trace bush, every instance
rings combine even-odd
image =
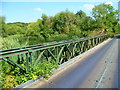
[[[19,47],[28,46],[28,42],[27,41],[25,42],[19,42],[21,41],[17,38],[12,36],[11,36],[4,38],[0,37],[0,43],[1,41],[0,45],[1,43],[0,48],[1,50],[5,49],[9,49]]]
[[[44,60],[38,63],[38,64],[34,66],[35,65],[30,65],[30,69],[29,72],[25,73],[23,73],[19,67],[14,67],[3,61],[4,66],[1,67],[3,67],[1,73],[0,71],[2,78],[0,77],[1,82],[0,83],[1,84],[3,88],[13,88],[21,84],[26,82],[27,81],[31,79],[36,80],[39,75],[45,78],[48,78],[51,73],[52,75],[53,69],[54,69],[58,67],[58,66],[57,62],[53,60],[49,61]],[[20,65],[23,66],[25,68],[27,68],[26,65],[22,64]]]
[[[110,38],[114,38],[114,34],[110,34],[109,36]]]
[[[52,35],[46,40],[50,42],[55,41],[68,40],[69,39],[68,35],[64,34],[60,34],[56,35]]]
[[[40,35],[37,37],[33,36],[35,37],[29,37],[28,39],[29,45],[39,44],[40,43],[44,43],[45,42],[45,38],[41,35]]]

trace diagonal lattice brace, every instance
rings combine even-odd
[[[4,61],[11,65],[15,67],[15,65],[9,61],[3,58],[2,58]]]
[[[73,57],[75,55],[75,51],[78,43],[75,43],[74,47],[73,48]]]
[[[43,50],[38,57],[34,65],[35,67],[41,58],[44,52]]]
[[[56,63],[63,63],[67,60],[75,56],[72,56],[72,55],[74,52],[76,56],[77,55],[76,53],[80,54],[81,53],[82,53],[87,50],[97,45],[102,42],[108,38],[108,35],[107,34],[103,35],[97,36],[92,37],[82,38],[66,41],[55,42],[50,44],[42,45],[35,45],[26,47],[22,47],[13,49],[3,50],[0,51],[0,59],[4,60],[5,61],[13,66],[21,68],[22,70],[26,69],[26,71],[29,71],[30,70],[30,66],[31,64],[35,66],[36,65],[38,64],[39,60],[43,60],[44,59],[48,60],[52,58],[58,62]],[[9,60],[4,59],[8,57],[9,57],[9,58],[13,56],[17,56],[17,59],[14,60],[18,60],[15,63]],[[19,65],[22,64],[26,65],[27,68],[24,68]],[[38,52],[39,51],[41,52]],[[36,54],[33,54],[34,53]]]
[[[72,53],[69,48],[68,46],[70,45],[69,43],[69,45],[65,45],[67,50],[71,56]]]
[[[15,64],[14,65],[19,67],[20,68],[24,71],[26,72],[27,70],[12,60],[8,57],[7,56],[7,61],[11,62],[11,64]]]
[[[62,50],[63,51],[65,46],[63,46],[60,51],[57,57],[57,63],[59,63],[60,55],[62,54]]]
[[[57,61],[56,57],[55,57],[49,49],[47,49],[48,51],[54,59],[55,60]]]

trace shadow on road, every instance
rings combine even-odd
[[[119,39],[120,39],[120,35],[118,35],[114,38]]]
[[[114,38],[119,39],[118,42],[118,90],[120,90],[120,35],[118,35]]]

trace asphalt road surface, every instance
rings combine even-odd
[[[120,73],[118,72],[120,69],[119,65],[120,63],[120,36],[117,36],[117,37],[113,39],[106,42],[100,46],[96,49],[95,50],[93,49],[87,52],[85,56],[84,54],[83,57],[76,58],[79,60],[77,60],[73,63],[60,70],[59,70],[53,74],[50,78],[45,80],[39,81],[32,85],[27,88],[120,88],[120,84],[118,76],[120,76]]]

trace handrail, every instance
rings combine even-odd
[[[45,49],[58,46],[64,45],[77,42],[80,41],[90,40],[91,39],[100,37],[109,35],[107,34],[104,35],[94,36],[90,37],[80,38],[78,38],[73,41],[74,40],[64,41],[57,42],[47,43],[42,44],[27,46],[28,47],[23,47],[10,49],[4,50],[0,50],[0,59],[4,57],[7,57],[21,54],[29,52],[32,52]]]
[[[2,60],[15,67],[16,67],[16,66],[20,68],[24,71],[29,71],[28,69],[30,68],[30,64],[33,64],[36,65],[40,59],[41,60],[47,59],[45,60],[54,59],[59,64],[60,64],[71,58],[72,58],[86,51],[102,42],[107,39],[109,35],[108,34],[104,34],[104,35],[95,36],[82,38],[79,38],[71,40],[62,41],[58,42],[54,42],[41,44],[35,45],[24,47],[15,48],[11,49],[4,50],[0,50],[0,60]],[[27,64],[27,68],[23,68],[20,64],[23,63],[23,61],[26,66]],[[32,54],[35,53],[37,54]],[[34,61],[33,59],[34,57]]]

